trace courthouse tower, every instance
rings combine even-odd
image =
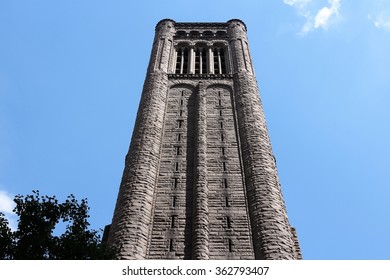
[[[278,177],[275,159],[272,151],[249,49],[245,23],[236,19],[224,23],[180,23],[166,18],[157,24],[154,42],[129,151],[126,157],[125,166],[112,223],[107,242],[120,248],[119,257],[123,259],[300,259],[301,255],[295,231],[289,223]]]

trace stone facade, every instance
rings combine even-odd
[[[150,60],[133,135],[126,161],[113,219],[107,241],[120,249],[119,257],[124,259],[302,259],[296,232],[289,223],[277,173],[276,163],[272,151],[249,50],[245,23],[240,20],[231,20],[226,23],[178,23],[168,19],[158,22]]]

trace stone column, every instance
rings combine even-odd
[[[173,73],[173,75],[176,71],[176,64],[178,57],[177,58],[178,54],[178,49],[174,47],[172,49],[172,56],[170,60],[170,64],[171,64],[170,68],[170,72],[168,73]]]
[[[218,63],[218,74],[222,74],[222,66],[221,59],[220,48],[217,49]]]
[[[194,197],[193,202],[193,228],[192,255],[192,259],[209,259],[209,220],[208,197],[207,163],[207,138],[206,91],[201,81],[199,84],[197,97],[196,124],[196,143],[194,171],[195,176],[193,193]]]
[[[245,52],[250,51],[243,48],[247,42],[246,27],[241,20],[230,20],[228,24],[228,35],[233,58],[235,98],[239,131],[241,143],[241,149],[244,165],[245,181],[247,192],[248,207],[250,216],[255,255],[256,259],[295,259],[295,246],[291,229],[288,220],[279,182],[277,171],[261,103],[256,79],[253,73],[249,56]]]
[[[214,61],[212,45],[208,45],[208,74],[214,74]]]
[[[202,71],[203,65],[201,64],[205,63],[203,61],[202,53],[203,55],[203,50],[201,47],[199,50],[199,63],[200,61],[199,66],[199,73],[202,74],[203,74]]]
[[[108,243],[115,246],[119,249],[119,259],[144,259],[147,253],[147,249],[152,223],[152,208],[155,189],[159,166],[159,160],[168,87],[168,78],[169,56],[172,46],[174,31],[174,20],[161,20],[156,27],[156,32],[147,74],[138,111],[132,139],[125,163],[125,167],[114,213]]]
[[[184,50],[185,49],[181,48],[180,63],[180,74],[183,74],[184,60]]]
[[[190,46],[189,48],[189,52],[188,65],[189,69],[188,73],[190,74],[194,74],[195,72],[195,46]]]
[[[231,51],[229,46],[226,46],[225,59],[226,66],[226,70],[227,74],[232,74],[233,69],[232,62],[232,58]]]

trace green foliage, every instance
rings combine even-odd
[[[10,229],[7,221],[2,213],[0,213],[0,259],[107,259],[114,259],[116,251],[100,241],[100,236],[98,231],[89,229],[88,215],[89,207],[86,199],[82,199],[79,203],[73,195],[68,196],[65,202],[59,203],[55,196],[40,196],[39,191],[33,191],[33,194],[25,196],[17,195],[14,200],[16,204],[14,211],[19,217],[18,226],[17,230],[13,232]],[[66,224],[66,229],[64,233],[59,236],[54,236],[53,233],[56,226],[61,221]]]
[[[4,214],[0,212],[0,259],[9,259],[12,252],[13,245],[12,238],[12,233],[8,225],[8,221],[5,219]]]

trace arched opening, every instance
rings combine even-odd
[[[204,31],[203,33],[203,37],[213,37],[214,35],[212,31]]]
[[[178,47],[177,52],[176,66],[175,73],[178,74],[187,74],[188,72],[188,48],[186,47]]]
[[[214,72],[216,74],[226,74],[227,72],[227,66],[226,51],[225,47],[219,46],[215,47],[214,46],[213,52]]]
[[[180,30],[176,32],[176,36],[181,37],[186,37],[187,35],[186,31]]]
[[[207,74],[207,49],[205,46],[199,45],[195,48],[195,66],[194,71],[195,69],[195,74]]]

